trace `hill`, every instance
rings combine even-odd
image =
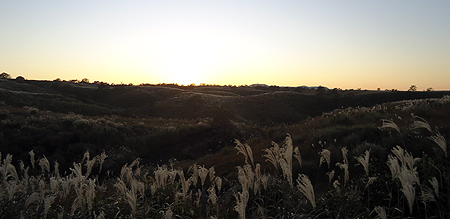
[[[383,215],[383,211],[396,219],[416,215],[447,218],[450,191],[447,149],[447,139],[450,134],[450,92],[347,91],[263,86],[250,87],[149,85],[141,86],[114,85],[50,81],[0,80],[0,148],[1,156],[0,169],[2,177],[0,207],[3,217],[18,218],[17,212],[30,217],[136,217],[166,218],[173,214],[182,217],[195,218],[202,217],[235,218],[247,215],[252,218],[275,217],[330,217],[365,218]]]
[[[449,92],[405,92],[317,90],[301,87],[294,88],[270,86],[198,86],[152,85],[135,86],[64,82],[65,81],[45,81],[2,79],[0,83],[1,116],[0,151],[23,158],[27,156],[28,151],[34,150],[53,159],[59,159],[63,166],[69,166],[87,150],[94,152],[107,151],[112,154],[117,154],[117,159],[123,163],[128,162],[135,157],[142,157],[147,163],[166,162],[171,158],[194,161],[201,157],[234,145],[234,139],[249,139],[259,135],[272,140],[284,135],[277,136],[270,134],[276,128],[278,133],[288,132],[277,127],[300,124],[311,118],[340,109],[351,107],[372,107],[379,104],[395,101],[430,98],[439,98],[450,94]]]

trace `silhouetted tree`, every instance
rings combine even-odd
[[[23,81],[26,79],[22,76],[19,76],[15,78],[17,79],[15,80],[19,81]]]
[[[9,74],[5,72],[4,72],[0,74],[0,79],[11,79],[11,78],[10,74]]]
[[[408,90],[408,91],[415,92],[417,90],[417,86],[415,85],[411,85],[409,89]]]

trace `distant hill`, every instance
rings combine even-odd
[[[340,108],[363,106],[371,106],[382,103],[410,99],[436,98],[450,94],[450,92],[426,92],[348,91],[330,90],[324,87],[282,87],[262,85],[234,87],[230,86],[194,86],[156,85],[136,86],[65,82],[61,81],[45,81],[2,79],[0,83],[0,98],[5,104],[20,107],[28,106],[47,111],[66,113],[70,112],[83,115],[117,115],[129,117],[152,118],[150,117],[163,118],[191,119],[200,118],[212,118],[227,111],[227,119],[247,123],[264,125],[289,124],[297,123],[309,117],[313,117]]]

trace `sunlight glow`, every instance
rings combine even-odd
[[[194,83],[196,84],[205,83],[209,75],[213,69],[218,57],[217,47],[213,39],[201,34],[190,34],[186,36],[185,32],[183,37],[180,33],[175,33],[160,40],[161,43],[158,49],[158,53],[160,54],[158,66],[156,70],[159,74],[162,74],[165,80],[170,83],[176,83],[186,85]]]

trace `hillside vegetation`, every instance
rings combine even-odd
[[[27,217],[76,218],[92,217],[101,218],[123,217],[154,218],[171,217],[194,218],[333,218],[337,217],[352,218],[402,218],[406,217],[431,218],[444,218],[450,216],[450,178],[446,144],[450,131],[450,92],[419,92],[312,90],[303,88],[259,87],[146,85],[137,86],[3,79],[0,83],[0,110],[1,192],[1,218]]]

